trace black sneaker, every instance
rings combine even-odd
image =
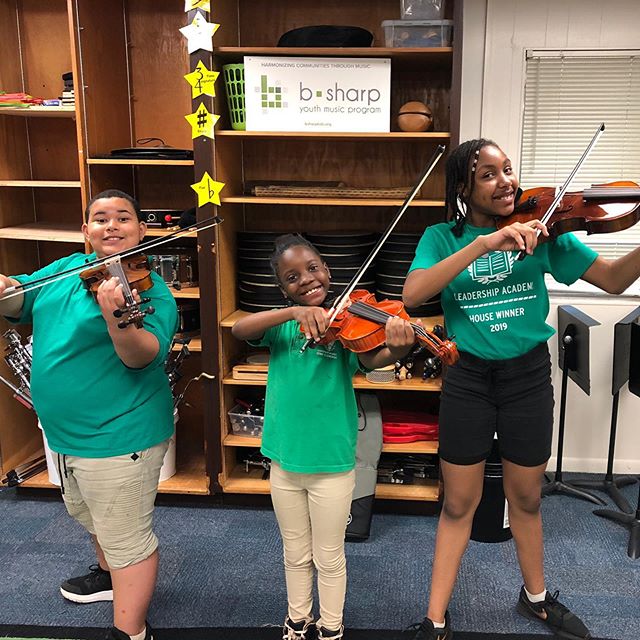
[[[108,632],[105,640],[131,640],[130,636],[113,626]],[[144,640],[154,640],[150,626],[149,627],[148,622],[146,626]]]
[[[335,631],[328,630],[324,627],[317,627],[318,636],[318,640],[342,640],[344,633],[344,626],[341,626],[339,630]]]
[[[68,600],[78,603],[89,603],[101,601],[113,601],[113,592],[110,572],[102,570],[98,565],[91,565],[89,574],[82,576],[71,578],[63,582],[60,587],[61,594]]]
[[[312,620],[305,620],[298,622],[294,622],[287,616],[284,623],[282,640],[312,640],[315,626]]]
[[[591,634],[582,621],[558,600],[559,590],[552,595],[548,591],[543,602],[533,603],[528,599],[523,586],[520,592],[517,609],[523,616],[540,621],[546,624],[557,637],[569,640],[588,640],[592,638]]]
[[[451,629],[449,615],[447,611],[445,614],[445,627],[441,628],[435,628],[432,621],[427,617],[421,622],[410,626],[409,629],[416,632],[411,638],[414,640],[451,640],[453,637],[453,632]]]

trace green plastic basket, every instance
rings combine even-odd
[[[223,66],[223,72],[232,130],[246,130],[245,113],[245,92],[244,69],[244,64],[228,64]]]

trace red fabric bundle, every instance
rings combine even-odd
[[[383,423],[383,443],[397,443],[421,441],[432,441],[438,439],[438,417],[434,415],[421,412],[401,410],[391,410],[383,409],[382,413]]]

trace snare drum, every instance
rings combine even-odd
[[[174,254],[149,255],[151,268],[157,272],[168,286],[172,286],[177,289],[184,287],[193,287],[198,285],[198,272],[197,257],[186,253]]]

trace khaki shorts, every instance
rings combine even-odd
[[[158,546],[158,541],[152,529],[152,518],[160,471],[169,442],[168,440],[142,451],[108,458],[87,458],[58,454],[55,457],[60,470],[63,497],[68,513],[83,525],[91,534],[95,535],[103,551],[110,569],[120,569],[140,562],[151,556]]]

